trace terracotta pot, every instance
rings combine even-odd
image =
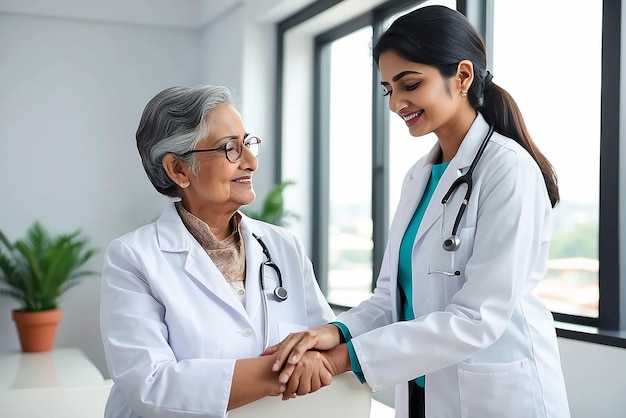
[[[57,328],[62,319],[62,313],[61,309],[53,309],[44,311],[32,312],[18,310],[14,310],[12,316],[16,326],[23,352],[43,352],[53,350]]]

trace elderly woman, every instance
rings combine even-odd
[[[241,206],[251,203],[255,197],[252,182],[261,140],[246,131],[227,88],[203,85],[192,87],[173,87],[160,92],[145,107],[136,136],[137,145],[146,173],[157,191],[173,199],[158,220],[111,242],[105,255],[102,279],[101,330],[109,373],[114,383],[106,408],[106,417],[177,417],[190,416],[225,417],[229,410],[267,396],[280,395],[285,389],[270,366],[276,359],[272,356],[258,356],[270,344],[276,344],[290,333],[326,323],[335,317],[317,285],[311,263],[300,242],[285,230],[247,217],[238,211]],[[332,376],[325,359],[316,353],[310,359],[311,371],[305,384],[315,390],[330,383]]]

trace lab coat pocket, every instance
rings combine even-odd
[[[457,366],[459,383],[461,418],[484,418],[491,417],[524,418],[541,416],[535,407],[531,376],[528,358],[513,362],[493,364],[479,363],[461,363]]]
[[[304,331],[308,329],[307,326],[302,325],[294,323],[278,322],[277,327],[278,325],[278,332],[280,341],[284,340],[290,333],[294,333]]]

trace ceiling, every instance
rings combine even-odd
[[[108,0],[104,1],[98,0],[0,0],[0,13],[5,13],[58,18],[156,26],[184,28],[201,28],[228,11],[245,3],[257,21],[277,21],[293,13],[312,2],[312,0]]]

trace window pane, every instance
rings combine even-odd
[[[530,134],[556,170],[560,186],[561,200],[554,213],[554,228],[547,276],[535,290],[554,312],[594,317],[598,317],[598,240],[601,62],[601,42],[602,0],[509,0],[494,2],[494,35],[493,66],[494,82],[506,89],[514,97],[522,111]]]
[[[388,212],[390,216],[389,222],[390,224],[393,217],[400,198],[401,186],[404,178],[409,169],[412,165],[432,148],[436,141],[436,137],[433,133],[420,137],[412,137],[409,132],[404,121],[396,114],[389,110],[389,189],[389,208]],[[393,15],[386,21],[384,26],[387,27],[397,18],[417,8],[435,4],[444,5],[451,8],[456,8],[456,0],[429,0],[417,6],[411,7]]]
[[[330,67],[329,151],[329,243],[328,300],[332,303],[349,306],[357,304],[371,295],[372,271],[372,247],[371,185],[372,149],[371,124],[372,102],[372,65],[370,48],[373,29],[369,26],[333,42],[330,47]]]

